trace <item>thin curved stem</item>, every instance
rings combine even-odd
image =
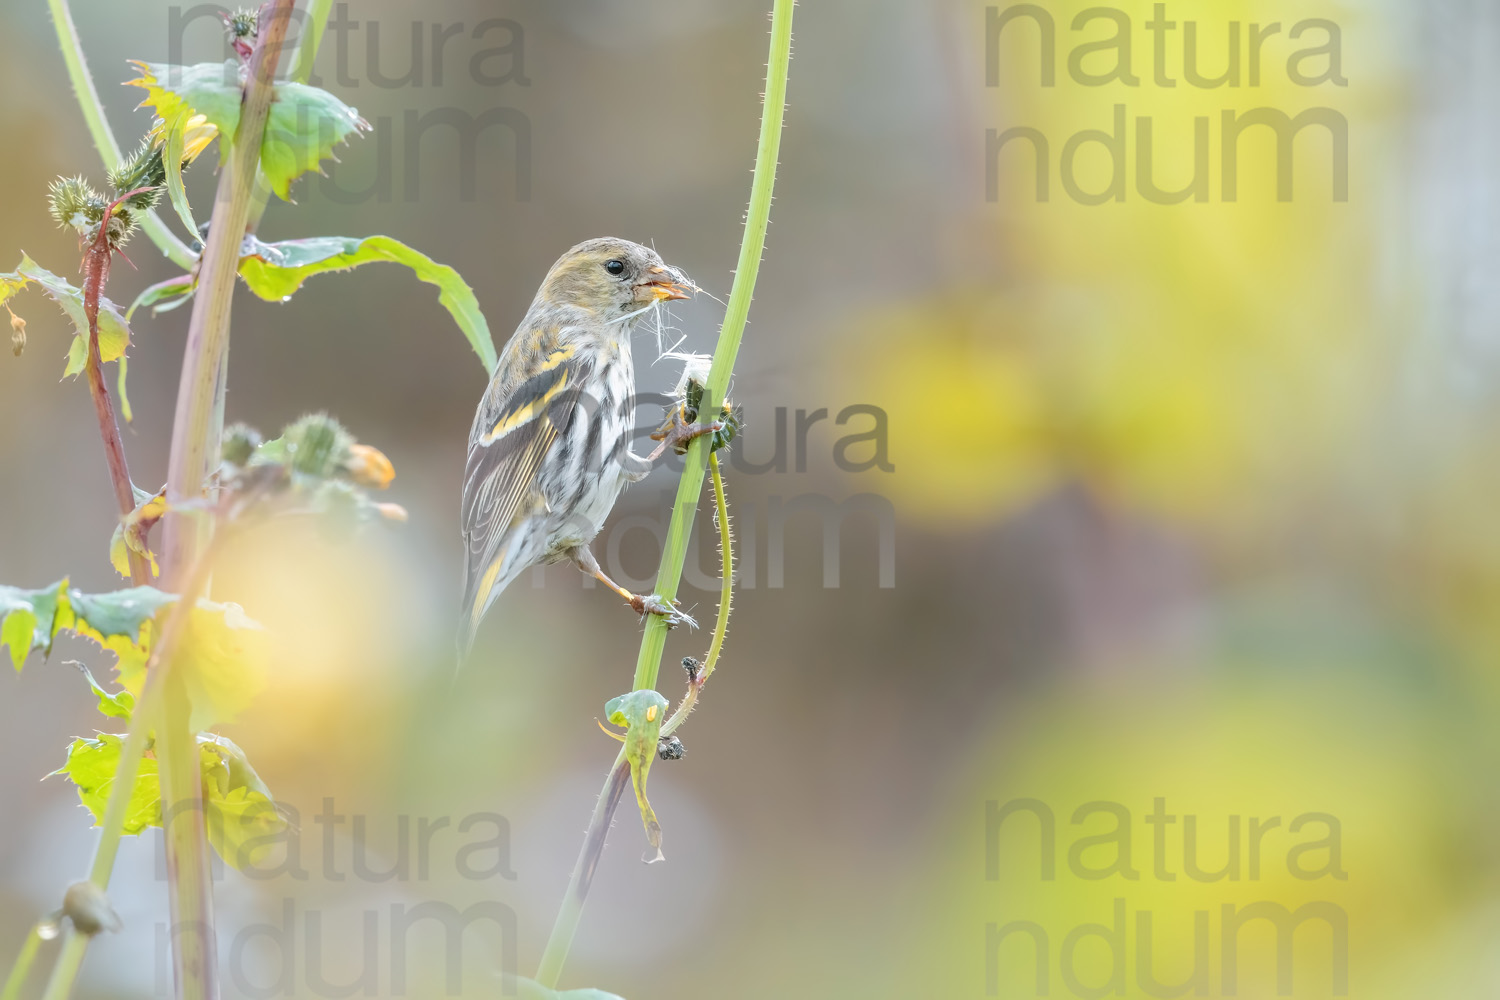
[[[96,89],[86,64],[77,30],[72,18],[67,0],[48,0],[63,57],[87,126],[99,154],[106,168],[113,169],[122,159],[121,152],[107,121]],[[175,236],[163,220],[153,211],[146,211],[139,216],[144,231],[163,254],[184,269],[190,269],[197,259],[188,246]]]
[[[764,247],[779,151],[790,57],[792,17],[795,0],[774,0],[764,108],[759,137],[751,198],[734,282],[699,412],[715,412],[725,398],[742,336]],[[557,985],[575,934],[613,815],[630,779],[629,764],[622,749],[612,767],[598,801],[538,971],[537,981],[550,989]],[[690,443],[655,590],[668,602],[674,597],[680,580],[688,541],[711,452],[707,434]],[[665,642],[665,619],[650,615],[636,666],[634,689],[655,689]],[[715,632],[714,659],[727,625],[727,600]],[[728,531],[727,511],[721,506],[721,534]],[[732,573],[725,569],[723,587],[732,588]],[[722,503],[722,479],[714,474]]]
[[[790,55],[793,0],[774,0],[764,106],[751,195],[737,268],[723,323],[710,368],[700,412],[714,413],[725,399],[746,322],[765,242],[780,146]],[[691,529],[703,483],[709,446],[707,434],[689,443],[654,592],[670,603],[677,593]],[[667,631],[666,619],[652,615],[647,622],[634,677],[634,689],[656,688]]]
[[[223,415],[221,387],[227,370],[231,304],[236,282],[241,242],[246,229],[276,72],[293,8],[292,0],[275,0],[262,21],[260,34],[250,60],[239,122],[219,181],[206,245],[199,263],[197,291],[190,320],[174,420],[167,484],[168,514],[164,520],[165,580],[178,587],[205,547],[205,527],[181,512],[183,503],[202,497],[219,452]],[[162,661],[164,698],[158,737],[164,827],[173,932],[174,978],[177,996],[186,1000],[213,1000],[219,995],[211,878],[196,744],[190,727],[191,705],[181,678],[170,660]]]
[[[721,593],[715,629],[709,650],[697,675],[690,681],[687,692],[677,709],[663,725],[660,734],[664,738],[670,736],[686,719],[696,706],[700,692],[715,669],[727,630],[733,595],[733,550],[726,495],[716,452],[710,452],[709,469],[714,489],[721,558]]]
[[[576,933],[614,814],[630,781],[630,765],[622,748],[604,783],[586,834],[584,844],[570,877],[569,883],[542,957],[536,979],[541,985],[551,988],[556,987]]]
[[[311,0],[305,10],[294,53],[291,58],[291,68],[287,79],[299,83],[305,83],[310,79],[313,67],[329,17],[333,0]],[[247,232],[256,232],[269,203],[271,192],[262,172],[258,172],[256,183],[253,190],[247,224]]]

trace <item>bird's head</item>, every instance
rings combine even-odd
[[[623,316],[644,311],[647,307],[662,301],[687,299],[695,287],[682,271],[664,263],[660,256],[650,248],[619,238],[599,238],[587,241],[572,248],[554,264],[542,287],[541,296],[554,305],[566,304],[613,316]]]

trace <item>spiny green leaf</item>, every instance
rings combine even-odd
[[[302,174],[318,168],[322,160],[330,156],[335,145],[370,127],[355,111],[329,92],[299,82],[276,83],[261,148],[261,168],[272,189],[284,200],[290,200],[290,182]],[[192,112],[201,114],[232,142],[239,120],[243,73],[237,59],[220,63],[205,63],[188,66],[135,62],[142,76],[127,83],[145,88],[149,94],[142,104],[152,106],[158,116],[169,123]]]
[[[53,632],[53,624],[61,591],[66,584],[65,580],[58,584],[38,590],[26,590],[0,585],[0,646],[9,645],[15,670],[19,671],[30,652],[35,648],[50,654]]]
[[[112,693],[99,684],[87,667],[80,663],[78,667],[85,677],[98,702],[97,706],[100,712],[107,717],[119,718],[128,722],[133,714],[136,700],[134,695],[127,690]]]
[[[185,129],[192,116],[180,110],[172,119],[164,119],[162,125],[162,159],[165,170],[165,182],[171,204],[189,233],[197,235],[199,230],[186,195],[182,174],[182,164],[185,157]]]
[[[151,306],[153,316],[175,309],[191,299],[195,286],[192,275],[180,275],[146,287],[137,297],[126,311],[125,319],[128,323],[137,309],[146,306]],[[157,303],[170,299],[164,306]]]
[[[494,370],[498,359],[489,329],[472,290],[455,269],[439,263],[393,238],[378,235],[364,238],[323,237],[268,243],[248,237],[238,271],[254,293],[267,301],[284,301],[297,291],[308,277],[328,272],[346,270],[366,263],[384,261],[407,265],[420,280],[438,286],[441,300],[489,372]]]
[[[130,577],[129,553],[133,552],[143,557],[148,561],[153,578],[159,575],[159,568],[156,558],[147,545],[147,536],[150,530],[166,513],[165,488],[161,492],[138,501],[137,507],[116,526],[110,545],[110,563],[122,577]]]
[[[69,747],[67,762],[56,772],[69,778],[77,788],[81,802],[91,813],[97,827],[101,823],[119,763],[124,739],[124,735],[100,734],[94,738],[76,738]],[[123,834],[136,835],[149,827],[161,825],[158,761],[147,756],[141,760],[125,817]]]
[[[22,261],[14,273],[0,274],[0,304],[34,281],[58,304],[73,323],[75,335],[70,348],[64,377],[75,375],[83,370],[87,357],[88,325],[83,304],[83,292],[65,280],[39,266],[23,253]],[[101,361],[107,363],[121,358],[130,342],[130,332],[126,321],[114,303],[101,296],[98,317],[99,344]]]
[[[287,828],[287,822],[277,810],[268,788],[251,766],[243,751],[229,739],[202,733],[198,738],[201,775],[208,837],[221,858],[238,869],[259,863]],[[53,774],[65,775],[76,786],[82,803],[100,825],[119,763],[125,737],[117,734],[100,734],[93,738],[78,738],[71,743],[65,765]],[[133,836],[152,826],[161,826],[159,770],[157,759],[147,756],[141,760],[122,832]]]
[[[145,667],[165,617],[162,612],[179,598],[152,587],[138,587],[93,596],[69,587],[65,580],[36,592],[0,586],[0,639],[11,647],[11,656],[18,669],[33,648],[49,654],[55,634],[66,629],[88,638],[117,656],[115,668],[119,684],[138,698],[145,680]],[[262,628],[237,605],[200,600],[190,619],[174,669],[181,671],[194,707],[190,723],[195,732],[232,719],[264,688],[267,656]]]
[[[211,843],[224,861],[238,869],[257,866],[275,845],[289,824],[276,808],[273,797],[240,748],[227,738],[203,733],[199,738],[204,795],[207,812],[207,833]]]

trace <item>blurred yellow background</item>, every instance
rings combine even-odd
[[[1137,997],[1200,972],[1206,996],[1272,997],[1288,971],[1296,998],[1350,997],[1492,997],[1500,987],[1495,841],[1500,572],[1494,451],[1500,369],[1499,10],[1478,2],[1046,3],[994,30],[1005,3],[820,0],[799,8],[787,123],[768,249],[733,392],[748,420],[727,478],[744,560],[723,668],[682,736],[688,757],[652,770],[668,863],[644,867],[637,817],[622,809],[564,981],[642,1000],[1039,996],[1033,939],[989,929],[1029,920],[1046,935],[1047,995]],[[614,598],[562,566],[518,583],[495,605],[469,669],[454,679],[446,645],[459,587],[457,501],[465,435],[486,376],[428,286],[381,264],[312,281],[287,305],[236,298],[227,413],[271,432],[307,410],[326,409],[392,457],[409,522],[343,545],[292,528],[263,533],[230,551],[214,590],[265,624],[276,654],[269,690],[230,735],[299,818],[301,877],[224,875],[218,894],[226,996],[401,995],[392,962],[405,953],[409,995],[444,995],[446,951],[435,923],[398,940],[392,907],[498,901],[516,913],[520,972],[534,969],[613,748],[593,722],[630,681],[640,628]],[[263,238],[388,233],[459,269],[503,342],[551,261],[573,242],[608,233],[649,243],[724,299],[740,236],[762,86],[767,4],[719,0],[478,3],[352,5],[345,57],[325,40],[322,82],[377,127],[342,151],[331,182],[307,177],[265,216]],[[112,501],[85,386],[57,380],[67,343],[62,315],[32,293],[26,353],[0,362],[0,582],[111,589]],[[102,724],[68,658],[109,673],[96,648],[72,641],[0,684],[0,963],[85,866],[94,833],[57,768],[68,740]],[[72,276],[78,249],[46,216],[45,185],[60,173],[101,178],[41,2],[12,3],[1,40],[1,252]],[[161,996],[166,903],[155,834],[125,845],[111,893],[127,927],[90,951],[80,996]],[[124,60],[171,56],[170,7],[76,0],[74,11],[115,132],[127,144],[148,127]],[[161,484],[188,310],[135,317],[127,448],[138,485]],[[662,470],[624,495],[595,552],[641,583],[653,576],[676,475]],[[1291,198],[1280,201],[1274,133],[1251,127],[1237,145],[1238,199],[1224,198],[1224,115],[1332,110],[1347,123],[1347,201],[1330,129],[1309,125],[1292,143]],[[1331,904],[1348,929],[1344,961],[1329,923],[1309,919],[1283,957],[1269,923],[1246,924],[1227,972],[1224,913],[1257,905]],[[413,130],[417,116],[450,108],[524,115],[530,148],[504,127],[480,133],[470,199],[452,132]],[[1206,121],[1205,200],[1164,206],[1140,193],[1139,121],[1150,120],[1156,184],[1178,190],[1194,178],[1196,117]],[[1112,129],[1124,106],[1123,156],[1112,165],[1099,141],[1075,149],[1077,188],[1103,192],[1120,169],[1122,200],[1080,205],[1060,172],[1070,136]],[[463,995],[495,996],[500,934],[482,921],[465,937]],[[472,35],[497,16],[521,27],[523,64],[492,86],[469,63],[505,34]],[[1341,877],[1296,878],[1288,853],[1328,833],[1304,814],[1333,816]],[[1044,879],[1035,817],[988,824],[989,806],[1038,799],[1055,818],[1056,879]],[[174,270],[140,237],[109,286],[120,302]],[[702,296],[672,314],[685,350],[710,351],[722,308]],[[685,602],[712,618],[717,560],[702,517]],[[635,341],[640,390],[666,391],[679,373],[644,332]],[[1202,77],[1225,73],[1232,29],[1242,57],[1239,85],[1193,86],[1182,63],[1190,22]],[[223,58],[207,17],[182,33],[185,62]],[[1124,24],[1137,84],[1080,82],[1118,67],[1120,48],[1099,47]],[[1048,200],[1038,201],[1033,142],[989,137],[1020,126],[1047,140]],[[1081,878],[1069,850],[1093,836],[1082,865],[1105,869],[1122,851],[1139,877]],[[1243,868],[1213,883],[1183,874],[1189,816],[1201,869]],[[1127,913],[1120,948],[1070,931],[1113,923],[1118,899]],[[1251,876],[1250,819],[1279,817]],[[197,206],[212,198],[211,156],[187,177]],[[676,632],[666,661],[703,653],[705,636]],[[1274,24],[1251,84],[1250,26]],[[437,75],[433,25],[458,25]],[[824,571],[829,537],[839,540],[837,586]],[[1148,824],[1159,798],[1175,824]]]

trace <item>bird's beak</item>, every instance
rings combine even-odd
[[[684,300],[689,299],[694,288],[685,275],[676,269],[664,266],[655,266],[650,269],[648,278],[635,286],[634,297],[636,301],[646,303],[674,300]]]

